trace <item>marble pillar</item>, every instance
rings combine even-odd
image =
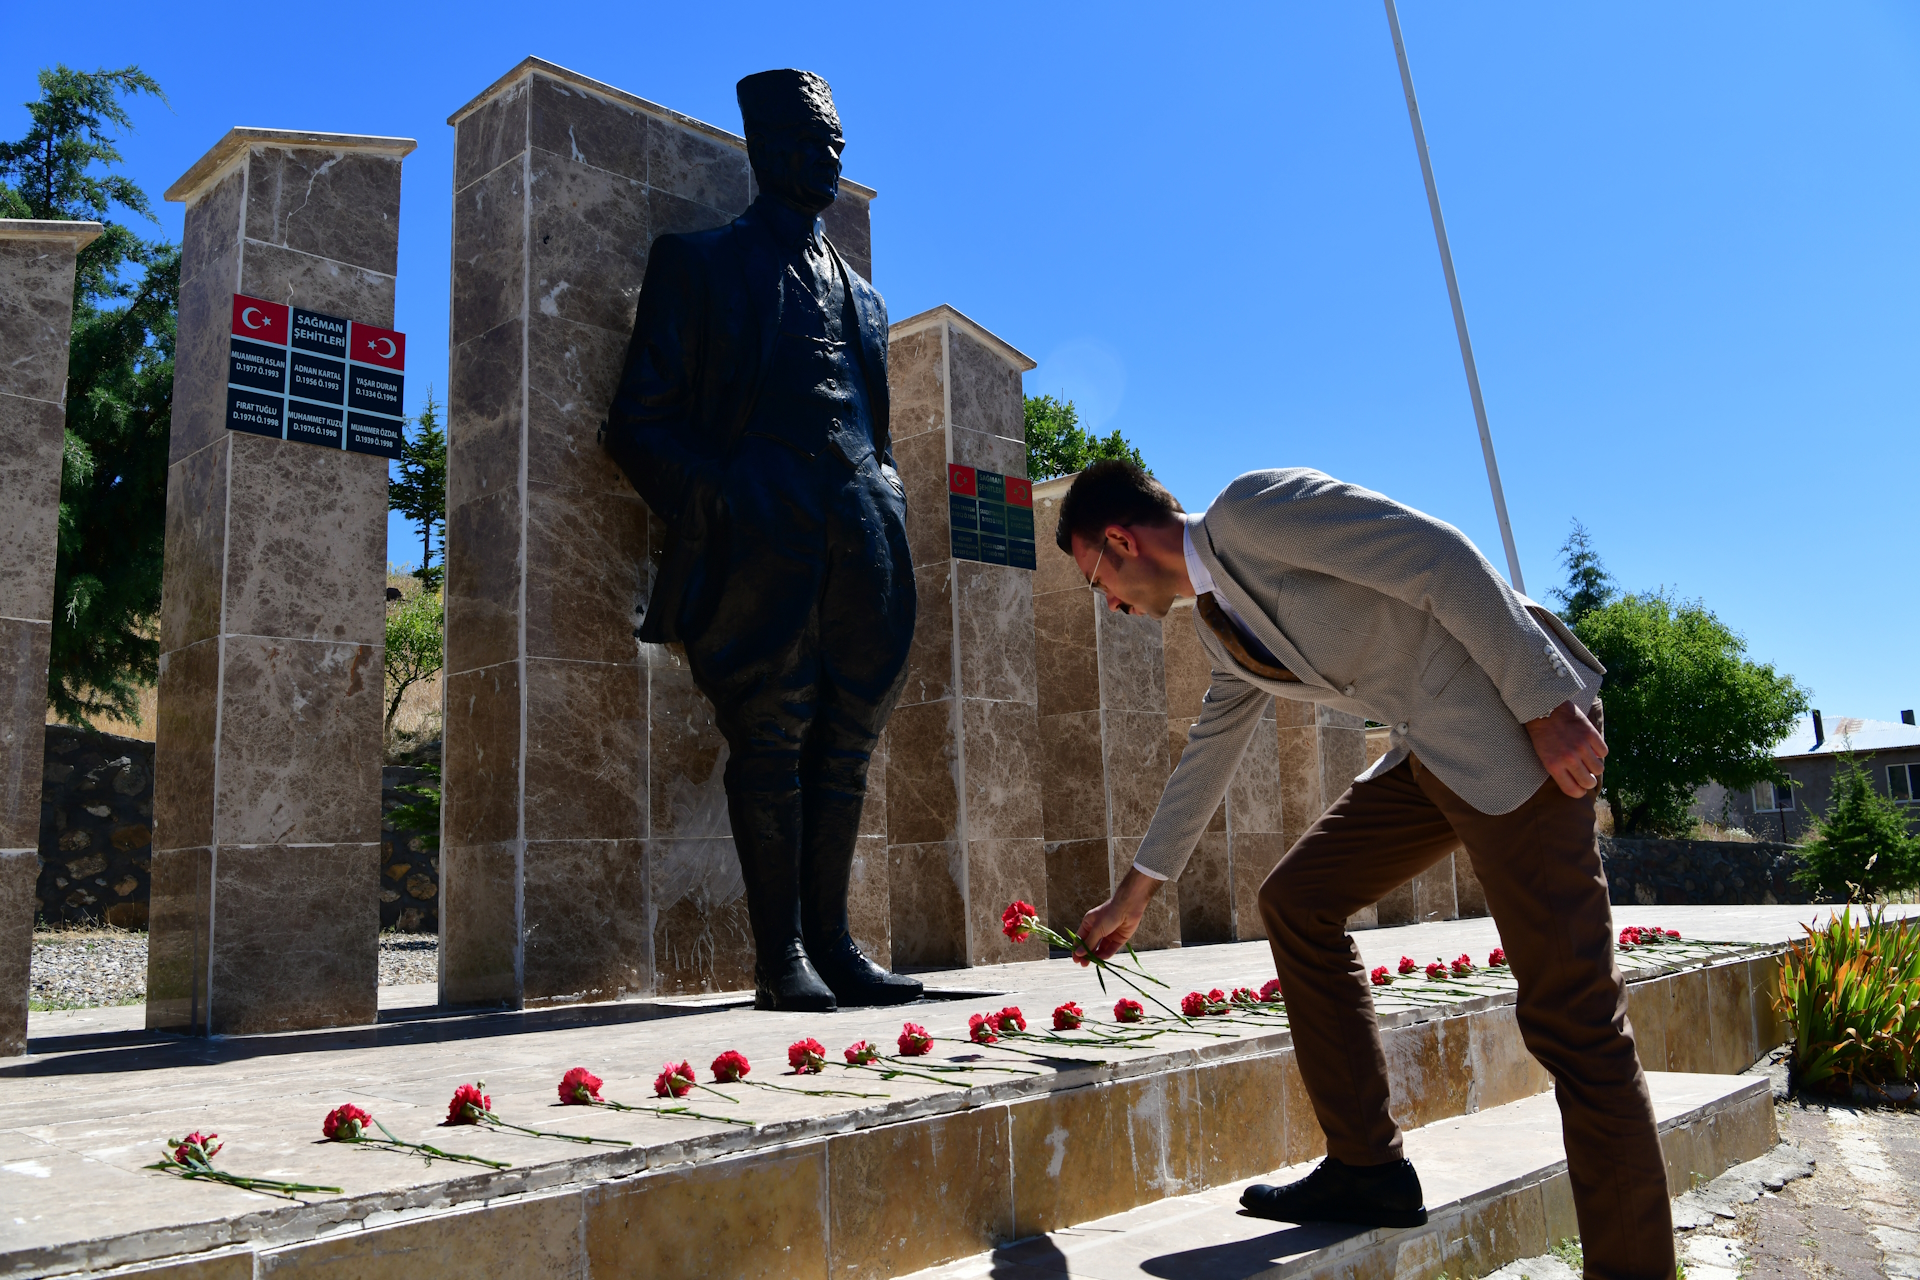
[[[1073,476],[1034,485],[1037,563],[1033,586],[1048,904],[1055,920],[1075,928],[1088,910],[1104,901],[1130,866],[1155,811],[1168,774],[1166,682],[1159,622],[1107,610],[1104,598],[1089,590],[1073,561],[1055,546],[1059,504]],[[1133,941],[1141,949],[1180,945],[1178,883],[1159,892]]]
[[[230,299],[238,293],[389,328],[393,324],[402,160],[416,145],[407,139],[242,128],[232,130],[165,193],[186,206],[168,489],[155,757],[155,796],[147,1026],[224,1035],[372,1022],[376,1013],[387,459],[227,429]]]
[[[658,235],[722,226],[743,211],[754,194],[743,138],[555,65],[530,57],[455,113],[452,315],[450,358],[441,1000],[529,1005],[750,987],[754,953],[721,782],[726,750],[677,646],[640,646],[634,637],[664,533],[596,440],[624,361],[650,245]],[[850,905],[855,936],[883,964],[889,959],[883,768],[875,767]],[[872,278],[868,188],[846,181],[825,219],[829,236],[858,272]]]
[[[103,231],[100,223],[0,219],[0,400],[0,1058],[25,1052],[33,921],[35,917],[41,781],[69,347],[77,253]]]
[[[940,306],[892,325],[889,378],[893,445],[906,493],[919,611],[907,682],[887,733],[886,805],[893,959],[901,965],[974,965],[1046,958],[1039,944],[1012,945],[1000,932],[1000,912],[1016,898],[1048,911],[1036,662],[1033,570],[955,557],[948,502],[951,465],[1020,478],[1026,476],[1022,375],[1034,362],[950,306]]]
[[[1256,904],[1259,887],[1287,848],[1287,831],[1297,830],[1281,784],[1275,704],[1286,700],[1270,698],[1224,798],[1180,877],[1179,899],[1182,945],[1211,942],[1262,940],[1266,936]],[[1168,711],[1166,730],[1170,766],[1177,766],[1212,676],[1210,661],[1196,631],[1193,607],[1188,602],[1175,608],[1162,623]]]

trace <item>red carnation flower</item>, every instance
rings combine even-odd
[[[1451,969],[1454,976],[1461,977],[1469,975],[1475,967],[1467,954],[1463,953],[1452,962]]]
[[[370,1114],[355,1104],[343,1104],[329,1112],[323,1122],[323,1134],[326,1139],[340,1141],[354,1141],[360,1138],[373,1121]]]
[[[1385,986],[1391,984],[1392,978],[1385,965],[1374,968],[1371,973],[1370,979],[1373,986]]]
[[[1058,1031],[1078,1029],[1082,1024],[1085,1012],[1074,1002],[1069,1001],[1055,1008],[1052,1017],[1053,1028]]]
[[[1681,940],[1681,934],[1675,930],[1664,930],[1665,938],[1676,941]]]
[[[1195,1017],[1204,1016],[1207,1011],[1207,1004],[1206,997],[1197,991],[1188,993],[1182,1000],[1181,1005],[1182,1013],[1188,1017]]]
[[[1412,974],[1418,970],[1419,966],[1411,957],[1403,955],[1398,962],[1398,973],[1402,975]]]
[[[736,1050],[727,1050],[714,1059],[710,1066],[715,1083],[736,1083],[744,1081],[751,1069],[748,1059]]]
[[[483,1114],[491,1111],[491,1098],[481,1092],[480,1086],[473,1084],[462,1084],[455,1091],[449,1105],[447,1124],[451,1125],[479,1123]]]
[[[210,1163],[212,1158],[225,1145],[217,1142],[217,1133],[201,1133],[196,1131],[191,1133],[176,1146],[173,1156],[176,1163],[185,1164],[193,1163],[191,1157],[197,1155],[200,1160]]]
[[[1137,1023],[1144,1020],[1144,1008],[1141,1003],[1130,998],[1122,998],[1116,1002],[1113,1012],[1116,1021],[1123,1023]]]
[[[1277,1004],[1283,1002],[1283,997],[1281,980],[1277,977],[1266,982],[1260,990],[1260,997],[1263,1002]]]
[[[1621,930],[1618,941],[1620,946],[1624,948],[1638,944],[1642,937],[1642,931],[1636,926],[1627,926]]]
[[[1249,1006],[1256,1005],[1260,1002],[1259,995],[1253,989],[1242,986],[1234,988],[1230,994],[1230,1000],[1232,1004]]]
[[[1444,979],[1447,975],[1447,966],[1442,962],[1437,960],[1425,966],[1425,974],[1428,979],[1434,980]]]
[[[1210,1004],[1216,1005],[1225,1003],[1227,998],[1226,992],[1218,988],[1213,988],[1207,994],[1207,998]]]
[[[788,1060],[794,1074],[818,1074],[822,1072],[826,1063],[824,1046],[816,1039],[806,1038],[789,1045]]]
[[[696,1076],[689,1063],[684,1061],[679,1064],[665,1063],[661,1072],[654,1081],[655,1096],[678,1098],[686,1096],[696,1083]]]
[[[1491,968],[1504,967],[1507,963],[1506,953],[1502,947],[1495,947],[1489,954],[1487,964]]]
[[[999,1038],[996,1032],[998,1025],[994,1015],[975,1013],[969,1018],[969,1037],[973,1042],[981,1044],[991,1044]]]
[[[1003,1033],[1009,1033],[1014,1030],[1026,1031],[1027,1023],[1021,1010],[1016,1006],[1009,1006],[1002,1009],[994,1018],[997,1029]]]
[[[570,1069],[565,1073],[558,1089],[560,1101],[564,1105],[589,1105],[601,1101],[599,1094],[603,1081],[582,1066]]]
[[[1017,900],[1008,906],[1003,914],[1003,931],[1008,938],[1015,942],[1025,942],[1031,934],[1034,922],[1037,918],[1037,908],[1023,901]]]
[[[857,1065],[865,1065],[876,1061],[880,1055],[878,1049],[865,1040],[860,1040],[843,1051],[846,1062]]]
[[[899,1053],[904,1056],[922,1056],[929,1052],[932,1046],[933,1039],[924,1026],[908,1022],[903,1024],[903,1028],[898,1038]]]

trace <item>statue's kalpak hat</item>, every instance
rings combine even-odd
[[[746,134],[751,135],[764,130],[785,128],[812,123],[824,123],[839,133],[841,126],[828,83],[815,73],[790,68],[766,71],[747,76],[738,82],[736,91]]]

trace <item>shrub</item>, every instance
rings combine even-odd
[[[1884,910],[1868,911],[1863,925],[1853,920],[1850,908],[1836,914],[1821,931],[1805,925],[1807,939],[1788,948],[1774,1006],[1794,1027],[1790,1073],[1794,1088],[1847,1093],[1855,1081],[1876,1085],[1909,1082],[1914,1076],[1916,1050],[1920,1050],[1920,929],[1884,920]]]
[[[1907,832],[1908,815],[1902,807],[1873,787],[1871,772],[1853,753],[1840,754],[1829,811],[1816,823],[1813,838],[1802,847],[1803,868],[1795,874],[1795,880],[1815,895],[1852,902],[1920,886],[1920,840]]]

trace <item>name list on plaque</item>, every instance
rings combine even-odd
[[[388,329],[237,294],[232,299],[226,426],[230,429],[333,449],[398,458],[403,440],[405,334]]]
[[[1032,485],[1028,480],[956,464],[949,464],[949,498],[952,557],[1029,569],[1036,569],[1035,526],[1032,505]]]

